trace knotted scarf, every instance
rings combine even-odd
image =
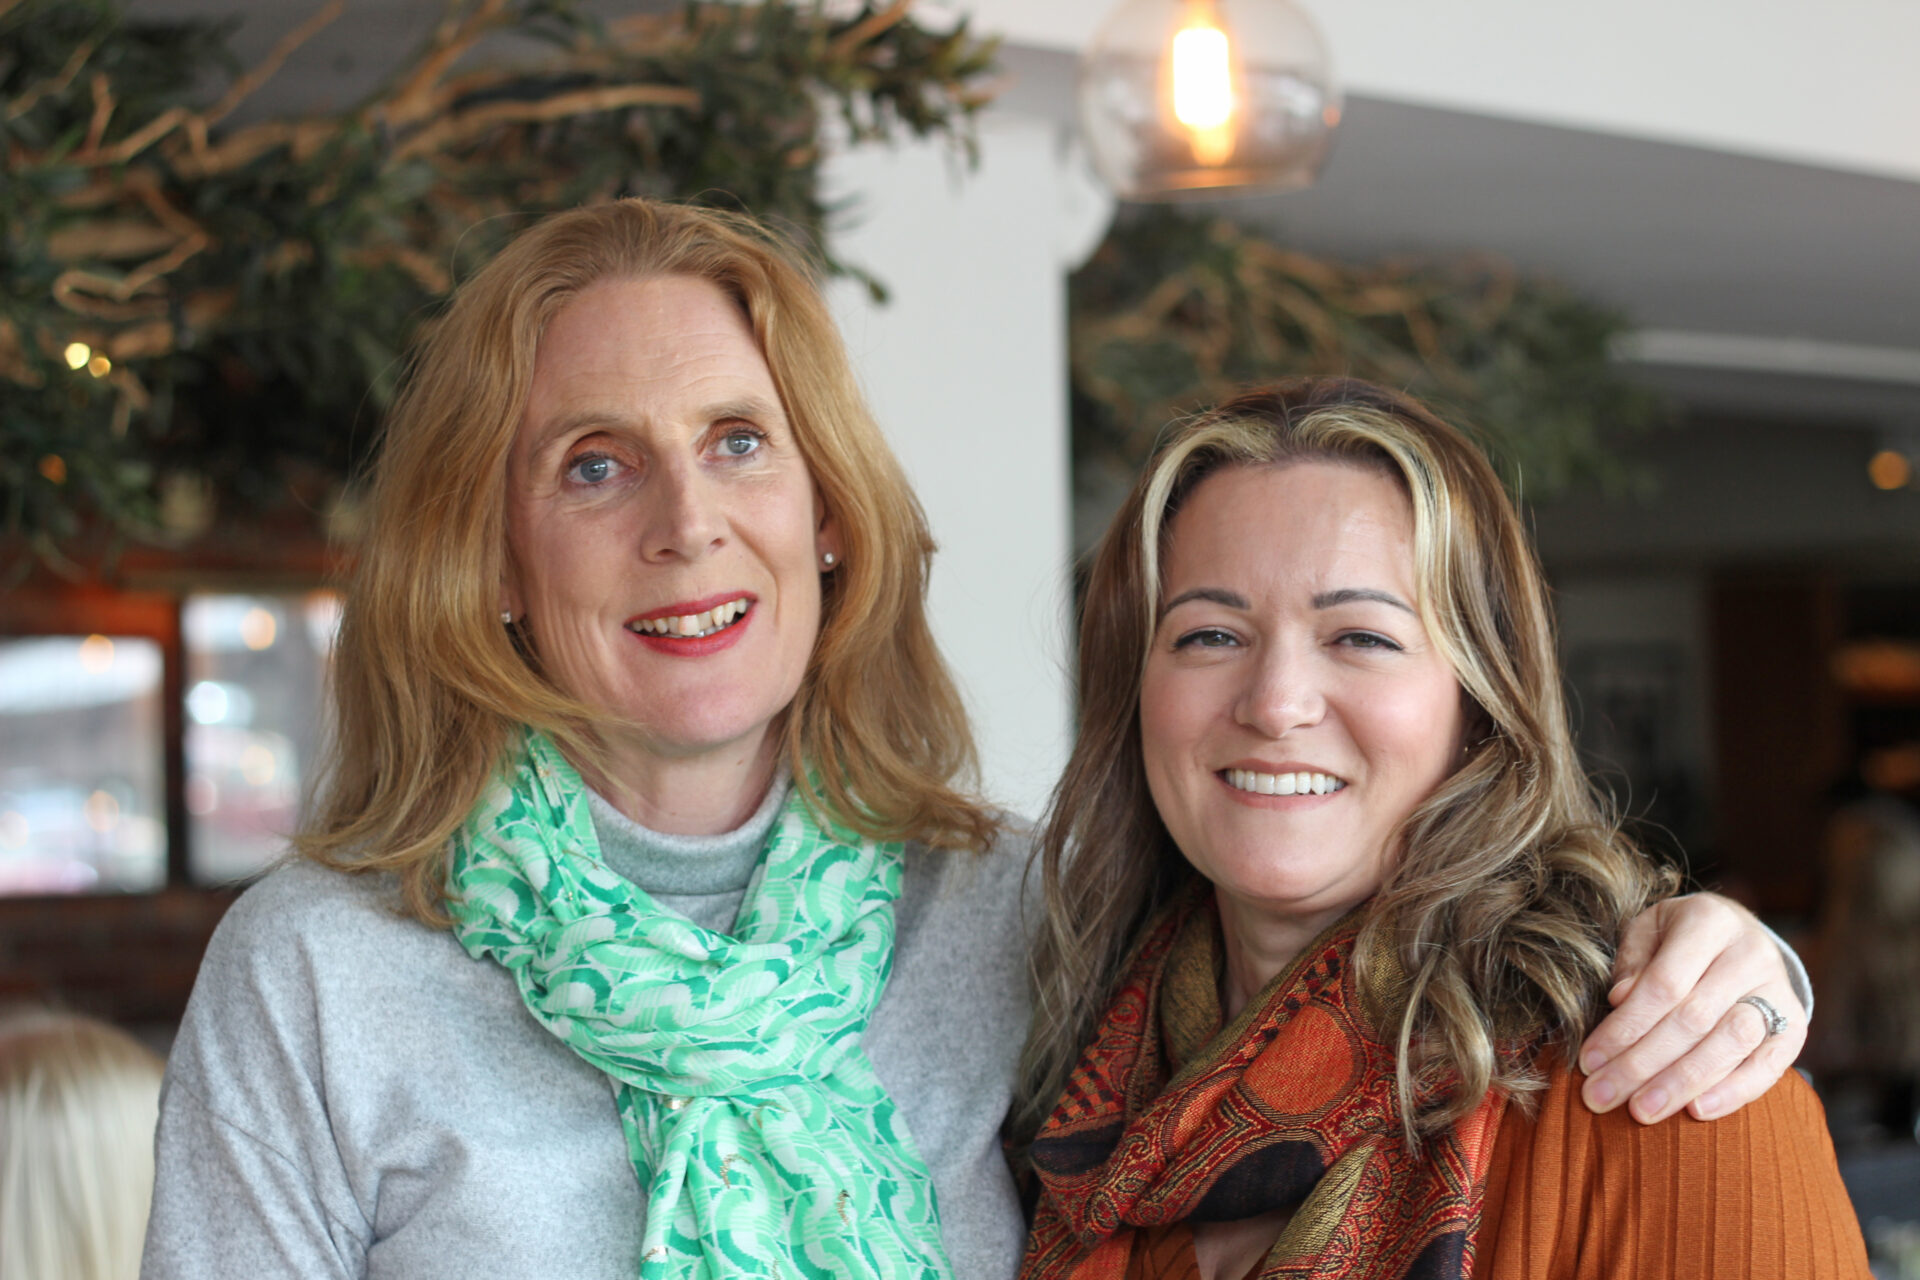
[[[602,861],[580,778],[545,735],[527,733],[522,750],[451,842],[450,903],[456,936],[471,956],[491,958],[511,972],[532,1016],[610,1079],[632,1162],[648,1195],[641,1278],[906,1277],[948,1277],[930,1174],[860,1044],[891,967],[895,902],[902,883],[901,847],[820,827],[796,793],[781,810],[731,936],[703,928],[661,907]]]
[[[1256,1274],[1263,1280],[1307,1276],[1375,1280],[1456,1280],[1473,1272],[1473,1244],[1484,1183],[1505,1099],[1496,1094],[1416,1154],[1407,1150],[1395,1097],[1395,1056],[1383,1033],[1404,1000],[1404,974],[1391,954],[1372,955],[1366,990],[1356,982],[1353,960],[1361,912],[1350,913],[1316,940],[1229,1025],[1221,1027],[1218,924],[1209,892],[1172,909],[1152,929],[1061,1099],[1031,1148],[1042,1194],[1022,1280],[1127,1280],[1134,1252],[1157,1226],[1243,1219],[1298,1206]]]

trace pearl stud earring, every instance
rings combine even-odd
[[[826,552],[821,556],[821,561],[824,568],[831,569],[837,562],[837,557],[831,552]]]

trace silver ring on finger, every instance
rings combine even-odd
[[[1769,1001],[1758,995],[1751,994],[1739,998],[1738,1003],[1751,1005],[1759,1012],[1765,1023],[1765,1034],[1763,1039],[1770,1038],[1787,1030],[1791,1024],[1788,1018],[1784,1015]]]

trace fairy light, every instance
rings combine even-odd
[[[93,355],[91,348],[85,343],[72,342],[64,350],[63,356],[70,369],[77,371],[87,366]]]

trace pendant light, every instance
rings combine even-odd
[[[1310,19],[1290,0],[1123,0],[1090,42],[1081,62],[1078,97],[1081,126],[1096,170],[1122,199],[1162,199],[1305,186],[1316,180],[1342,112],[1324,42]]]

